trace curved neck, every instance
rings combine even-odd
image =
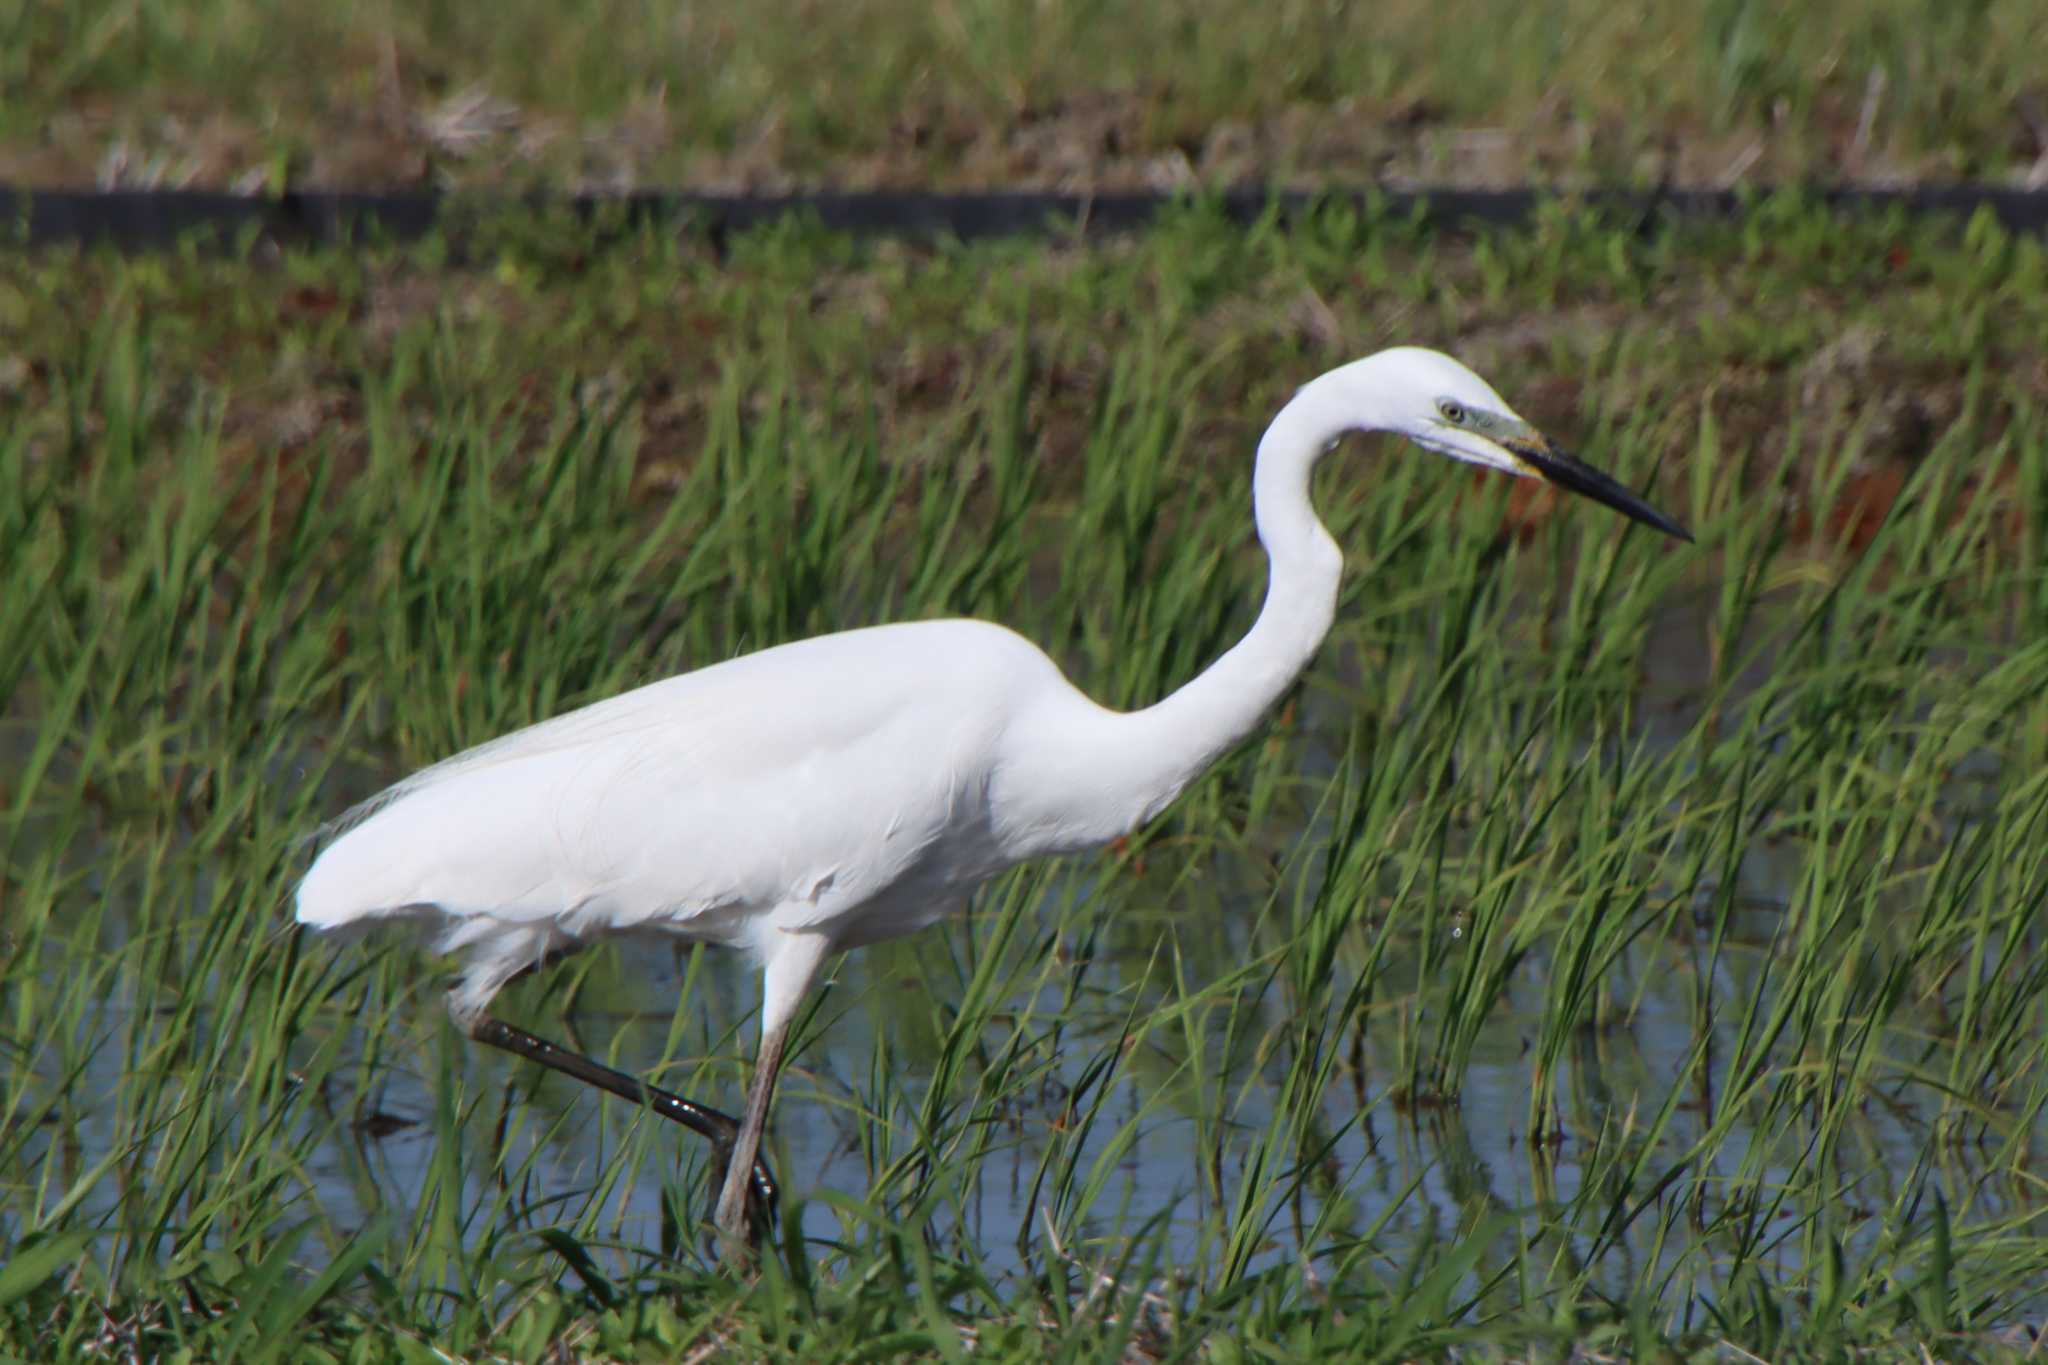
[[[1143,802],[1135,821],[1148,819],[1169,804],[1189,782],[1245,736],[1301,673],[1327,634],[1333,620],[1343,555],[1314,512],[1310,496],[1313,468],[1344,433],[1377,427],[1379,414],[1366,407],[1370,391],[1352,365],[1327,374],[1301,389],[1276,417],[1260,442],[1253,483],[1256,530],[1269,558],[1269,583],[1262,611],[1246,636],[1201,674],[1156,705],[1115,718],[1114,737],[1102,762],[1117,765],[1116,785]]]

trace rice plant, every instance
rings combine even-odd
[[[6,261],[0,298],[19,326],[0,439],[0,1344],[35,1359],[120,1351],[199,1358],[622,1358],[666,1355],[1206,1359],[1746,1351],[1770,1357],[2021,1352],[2041,1319],[2048,789],[2044,253],[1993,228],[1843,219],[1775,200],[1732,227],[1650,232],[1560,213],[1524,234],[1456,238],[1367,213],[1233,229],[1195,208],[1146,237],[1111,246],[865,247],[796,229],[713,248],[657,232],[572,251],[530,232],[463,270],[423,252],[125,261],[74,254]],[[760,1277],[733,1283],[707,1258],[704,1154],[647,1115],[465,1047],[442,1023],[440,965],[411,942],[304,943],[284,923],[310,829],[394,775],[492,734],[675,669],[827,628],[957,612],[998,617],[1040,641],[1100,698],[1142,704],[1185,679],[1248,623],[1262,583],[1248,524],[1249,440],[1293,381],[1396,338],[1461,351],[1595,462],[1657,490],[1701,535],[1693,553],[1371,442],[1335,460],[1319,503],[1352,560],[1336,635],[1276,719],[1144,833],[1100,857],[1013,873],[961,920],[846,962],[807,1018],[772,1141],[792,1199]],[[753,992],[723,957],[599,952],[510,989],[507,1011],[617,1066],[714,1099],[738,1094]]]

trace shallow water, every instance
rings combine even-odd
[[[1662,944],[1636,949],[1613,984],[1618,997],[1640,1002],[1627,1024],[1579,1037],[1562,1080],[1564,1132],[1536,1146],[1525,1132],[1532,1078],[1530,1039],[1541,1018],[1532,1008],[1494,1018],[1454,1102],[1403,1109],[1385,1098],[1401,1076],[1387,1039],[1367,1038],[1363,1071],[1330,1087],[1322,1116],[1335,1139],[1324,1165],[1352,1207],[1343,1221],[1397,1246],[1497,1211],[1536,1218],[1579,1193],[1581,1151],[1634,1116],[1644,1121],[1674,1087],[1687,1093],[1660,1144],[1674,1156],[1701,1133],[1705,1106],[1724,1079],[1712,1062],[1698,1075],[1685,1069],[1696,1048],[1691,983]],[[500,1101],[490,1090],[511,1083],[529,1095],[535,1069],[467,1044],[445,1028],[393,1050],[377,1081],[373,1112],[391,1130],[326,1145],[311,1171],[324,1212],[342,1227],[367,1219],[379,1205],[413,1209],[433,1190],[435,1075],[444,1058],[460,1069],[465,1094],[487,1093],[466,1137],[475,1141],[473,1173],[531,1166],[521,1203],[580,1209],[634,1117],[628,1107],[552,1075],[539,1081],[537,1111],[562,1115],[557,1127],[534,1115],[493,1153]],[[856,1115],[881,1035],[898,1035],[893,1059],[916,1094],[925,1069],[904,1050],[900,1035],[916,1035],[930,1006],[902,986],[907,953],[841,959],[821,1014],[830,1024],[811,1039],[787,1073],[773,1127],[778,1172],[807,1236],[828,1243],[841,1233],[826,1191],[863,1198],[870,1178]],[[1083,1227],[1112,1241],[1161,1218],[1174,1261],[1193,1260],[1217,1214],[1196,1115],[1169,1106],[1145,1120]],[[1106,1013],[1103,1029],[1075,1028],[1038,1106],[1019,1104],[974,1181],[962,1231],[993,1269],[1017,1265],[1019,1240],[1041,1236],[1044,1221],[1029,1199],[1049,1131],[1115,1027]],[[668,963],[642,963],[597,977],[617,1007],[570,1011],[561,1028],[629,1072],[654,1069],[681,975]],[[1878,1215],[1926,1155],[1937,1116],[1909,1103],[1870,1106],[1851,1126],[1859,1149],[1836,1197]],[[703,1142],[649,1117],[655,1137],[648,1171],[607,1200],[599,1231],[630,1247],[657,1248],[663,1241],[662,1187],[673,1180],[703,1211]],[[1091,1159],[1149,1099],[1144,1066],[1120,1070],[1085,1153]],[[1971,1219],[1993,1219],[2028,1207],[2025,1191],[1979,1180],[1970,1146],[1953,1150],[1956,1183],[1976,1187]],[[1317,1215],[1314,1197],[1275,1216],[1265,1257],[1294,1257],[1300,1225]],[[1251,1074],[1232,1117],[1237,1125],[1258,1125],[1278,1097],[1272,1080]],[[746,983],[719,981],[698,1012],[737,1020],[751,1007]],[[1623,1291],[1652,1247],[1623,1237],[1604,1288]],[[1751,1144],[1777,1138],[1741,1128],[1715,1155],[1715,1168],[1733,1176]],[[1538,1001],[1542,959],[1532,957],[1510,998]],[[1732,999],[1747,987],[1737,956],[1718,988]],[[723,1092],[699,1097],[737,1108],[737,1077],[729,1066]],[[1788,1235],[1810,1211],[1796,1200],[1779,1217]],[[1242,1174],[1227,1158],[1221,1173],[1226,1200]],[[1780,1176],[1802,1155],[1791,1145],[1770,1166]],[[705,963],[714,973],[737,962],[714,955]],[[1797,1240],[1788,1237],[1777,1256],[1797,1257]],[[1733,1051],[1733,1037],[1720,1037],[1719,1056]]]

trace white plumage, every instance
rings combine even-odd
[[[742,949],[764,969],[762,1058],[717,1211],[729,1255],[743,1254],[747,1186],[788,1024],[829,954],[912,931],[955,909],[988,877],[1024,859],[1097,846],[1147,821],[1254,724],[1304,667],[1330,626],[1343,560],[1308,501],[1312,467],[1348,430],[1392,429],[1437,452],[1580,490],[1677,536],[1685,533],[1618,485],[1573,460],[1519,420],[1482,380],[1445,355],[1400,347],[1328,373],[1302,389],[1265,433],[1254,477],[1254,516],[1272,565],[1266,603],[1250,634],[1206,672],[1155,706],[1125,715],[1102,708],[1072,686],[1039,649],[1005,628],[977,621],[928,621],[849,631],[767,649],[650,685],[498,739],[412,776],[343,821],[343,831],[319,856],[298,889],[298,921],[324,930],[386,917],[426,917],[443,924],[442,945],[465,960],[450,1008],[474,1034],[497,988],[550,953],[613,935],[661,932]]]
[[[551,949],[616,932],[654,927],[745,950],[767,964],[782,934],[821,932],[852,944],[920,927],[990,872],[1026,850],[995,835],[1001,747],[1058,674],[1038,650],[1001,628],[966,620],[884,626],[796,642],[671,678],[528,728],[426,770],[390,792],[321,856],[299,889],[298,919],[324,929],[379,915],[453,917],[448,945],[468,950],[458,1012],[481,1008],[500,983]],[[1068,705],[1093,706],[1068,688]]]

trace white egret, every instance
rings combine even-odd
[[[1036,646],[1001,626],[973,620],[936,620],[852,630],[773,647],[645,686],[484,744],[413,775],[349,815],[297,888],[297,920],[323,930],[394,917],[426,919],[441,927],[440,948],[465,958],[449,1009],[464,1032],[651,1107],[713,1139],[725,1170],[714,1217],[725,1257],[739,1264],[749,1255],[750,1200],[772,1217],[776,1189],[759,1149],[791,1022],[824,961],[837,952],[908,933],[959,909],[982,882],[1022,860],[1097,847],[1146,823],[1253,727],[1307,665],[1333,621],[1343,555],[1311,508],[1311,470],[1348,432],[1392,431],[1438,454],[1562,486],[1683,540],[1689,534],[1615,481],[1577,461],[1517,416],[1486,382],[1447,355],[1405,346],[1381,352],[1316,377],[1283,407],[1260,441],[1253,478],[1253,517],[1271,566],[1264,606],[1247,636],[1200,675],[1152,707],[1122,714],[1092,702]],[[485,1007],[506,980],[557,955],[607,937],[651,932],[742,949],[763,972],[759,1058],[740,1121],[660,1091],[491,1018]]]

